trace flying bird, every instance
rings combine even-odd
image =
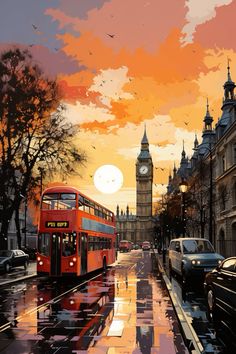
[[[93,149],[97,149],[96,148],[93,144],[92,147]]]
[[[32,24],[33,29],[35,30],[39,29],[38,28],[36,25]]]
[[[183,123],[187,126],[189,123],[190,122],[185,122]]]
[[[93,178],[93,175],[90,175],[91,178]]]
[[[115,34],[108,34],[107,32],[107,36],[111,37],[109,38],[114,38],[115,36]]]

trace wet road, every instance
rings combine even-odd
[[[229,354],[234,352],[234,349],[232,347],[232,343],[229,343],[228,337],[229,338],[228,334],[223,332],[223,328],[216,333],[213,323],[209,321],[207,314],[207,304],[204,292],[203,279],[194,279],[187,284],[183,284],[181,277],[175,274],[170,275],[168,271],[167,273],[171,282],[173,291],[174,291],[178,298],[186,315],[187,316],[203,346],[204,350],[206,354]]]
[[[60,353],[105,353],[109,354],[122,353],[160,353],[164,354],[181,353],[187,353],[167,291],[157,270],[153,273],[153,265],[151,253],[138,250],[125,254],[119,254],[116,265],[103,274],[93,274],[92,279],[75,283],[70,282],[55,282],[37,279],[15,285],[10,285],[0,292],[0,353]]]

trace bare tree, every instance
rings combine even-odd
[[[38,65],[34,64],[30,53],[26,50],[15,48],[6,52],[2,53],[0,67],[0,176],[1,180],[0,187],[1,222],[0,249],[5,248],[9,224],[14,212],[18,213],[23,196],[32,196],[35,188],[40,182],[40,175],[38,167],[43,165],[46,172],[51,175],[55,172],[65,175],[76,173],[77,166],[86,160],[85,155],[79,151],[74,142],[78,129],[67,122],[64,116],[65,108],[61,103],[61,96],[56,81],[45,77]],[[16,220],[18,231],[18,245],[20,248],[20,235],[19,224]]]

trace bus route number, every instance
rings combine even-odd
[[[69,222],[67,221],[47,221],[46,223],[46,227],[49,228],[65,228],[69,227]]]

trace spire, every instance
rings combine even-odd
[[[184,148],[184,139],[183,142],[183,148],[182,155],[182,159],[185,159],[186,158],[186,154]]]
[[[235,83],[232,81],[230,73],[230,66],[229,64],[230,60],[228,57],[227,62],[227,80],[224,85],[224,101],[223,103],[228,100],[234,100],[234,93]]]
[[[230,68],[229,64],[230,60],[228,57],[228,64],[227,68],[228,72],[228,82],[232,82],[232,80],[230,74]]]
[[[143,137],[141,141],[141,149],[140,153],[138,157],[138,159],[144,159],[151,158],[151,156],[149,150],[149,144],[146,131],[146,123],[144,126],[144,132]]]
[[[177,170],[176,167],[175,162],[174,162],[173,175],[174,178],[176,175]]]
[[[169,177],[168,180],[170,184],[172,180],[171,169],[169,169]]]
[[[209,109],[208,96],[207,99],[207,103],[206,114],[204,118],[204,131],[212,131],[212,126],[213,118],[210,116]]]
[[[194,149],[197,149],[198,145],[199,145],[196,132],[195,131],[195,136],[194,145]]]
[[[144,129],[144,134],[142,139],[141,144],[149,144],[148,141],[146,131],[146,124],[145,122]]]

